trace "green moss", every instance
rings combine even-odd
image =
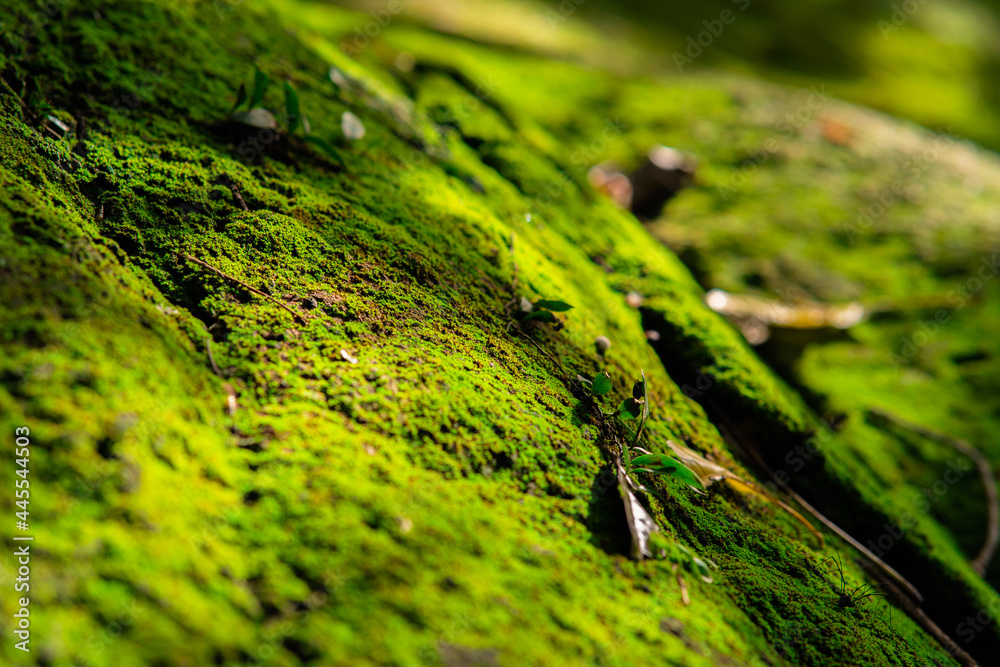
[[[812,567],[824,555],[789,518],[725,489],[701,499],[673,482],[649,480],[652,509],[667,532],[721,566],[713,586],[686,575],[693,604],[682,605],[678,581],[666,561],[630,562],[621,504],[609,466],[614,443],[572,378],[608,369],[616,383],[608,405],[620,401],[642,368],[649,379],[653,410],[645,445],[664,452],[666,438],[687,442],[750,478],[728,451],[718,416],[684,394],[682,372],[711,373],[721,402],[781,447],[804,438],[817,423],[804,405],[700,300],[700,288],[679,260],[634,220],[585,186],[585,168],[606,155],[624,161],[653,140],[721,147],[720,179],[766,131],[744,128],[736,88],[770,96],[752,83],[656,84],[452,39],[412,25],[397,25],[355,64],[334,48],[353,15],[323,6],[264,10],[245,5],[112,4],[64,7],[56,30],[39,33],[26,52],[5,50],[0,68],[13,91],[30,79],[50,106],[77,119],[77,136],[56,139],[8,93],[1,97],[0,336],[0,412],[4,433],[24,423],[32,428],[33,510],[38,546],[33,593],[39,659],[55,665],[212,664],[439,664],[443,643],[497,652],[504,664],[716,664],[726,658],[745,664],[949,664],[947,654],[900,613],[890,626],[875,604],[841,611],[832,577]],[[317,134],[337,141],[340,114],[348,108],[366,123],[365,140],[340,146],[343,169],[296,140],[281,135],[247,155],[247,131],[224,118],[255,61],[276,81],[290,77]],[[521,296],[562,299],[574,305],[562,330],[509,331],[505,302]],[[951,576],[960,603],[993,595],[961,569],[954,549],[928,519],[921,527],[938,581]],[[877,514],[898,508],[898,481],[884,472],[851,501]],[[838,443],[821,478],[851,486],[837,475],[855,463]],[[677,200],[671,210],[704,214],[706,184]],[[403,73],[384,65],[399,48],[415,54],[419,67]],[[357,81],[336,90],[325,74],[335,64]],[[659,347],[647,345],[643,329],[654,320],[664,329]],[[822,204],[823,193],[791,205],[789,215]],[[641,311],[624,303],[630,289],[649,297]],[[603,359],[593,345],[600,334],[613,342]],[[738,217],[752,220],[758,204],[739,204]],[[847,562],[849,580],[862,582],[862,572]],[[609,120],[628,128],[605,136]],[[473,87],[494,81],[481,100]],[[273,91],[264,106],[281,107]]]

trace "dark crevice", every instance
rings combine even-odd
[[[414,67],[414,72],[421,76],[430,73],[440,73],[450,78],[459,86],[497,113],[511,129],[517,130],[517,125],[504,107],[492,95],[487,87],[490,82],[486,81],[481,85],[470,78],[463,72],[453,66],[434,63],[420,62]]]
[[[894,519],[871,505],[856,487],[850,475],[824,456],[821,444],[814,446],[810,442],[811,433],[793,431],[773,415],[763,412],[759,405],[733,387],[717,381],[708,374],[713,361],[708,350],[667,321],[661,313],[644,307],[641,311],[644,328],[660,331],[660,339],[651,343],[671,378],[687,396],[700,404],[710,419],[738,450],[753,447],[771,471],[781,471],[790,477],[789,486],[822,513],[891,566],[920,590],[924,597],[923,610],[947,633],[954,636],[955,630],[970,615],[975,616],[980,606],[964,589],[942,572],[940,566],[919,546],[899,533]],[[1000,635],[995,626],[989,626],[962,647],[984,664],[992,664],[992,656],[1000,655]],[[744,463],[758,472],[762,479],[770,478],[751,457],[744,455]]]
[[[595,476],[591,485],[586,522],[587,527],[591,533],[590,543],[611,555],[631,556],[631,538],[623,504],[618,491],[617,476],[611,463],[604,465]]]

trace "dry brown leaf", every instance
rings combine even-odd
[[[722,466],[707,459],[700,454],[687,447],[668,440],[667,443],[676,457],[699,477],[705,487],[722,480],[726,480],[730,487],[739,492],[756,496],[783,509],[800,522],[813,534],[819,539],[821,546],[824,542],[822,534],[806,519],[799,512],[755,485],[741,478]]]
[[[632,540],[632,558],[639,561],[644,557],[651,557],[652,554],[648,547],[648,541],[651,534],[660,530],[654,519],[648,513],[639,501],[633,491],[633,485],[621,463],[620,458],[616,457],[615,463],[620,490],[624,504],[629,528]]]

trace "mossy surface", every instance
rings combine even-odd
[[[795,179],[827,171],[855,184],[898,167],[875,150],[861,158],[811,140],[816,153],[790,148],[765,188],[742,190],[729,209],[711,187],[743,168],[747,154],[806,96],[740,80],[649,81],[450,37],[400,18],[353,61],[336,46],[365,16],[311,3],[65,3],[27,41],[6,40],[0,60],[0,182],[0,422],[4,434],[26,424],[31,430],[33,662],[52,665],[243,664],[454,665],[477,660],[507,665],[762,664],[954,664],[939,645],[901,612],[888,622],[882,603],[838,608],[839,576],[814,567],[829,554],[775,507],[717,488],[704,498],[673,482],[645,478],[651,510],[667,534],[720,566],[711,585],[682,570],[693,603],[687,607],[668,561],[631,562],[625,518],[611,466],[616,446],[596,407],[573,379],[607,369],[616,382],[609,410],[644,369],[653,399],[645,446],[665,452],[667,438],[686,443],[746,476],[718,430],[732,418],[777,456],[822,426],[801,398],[701,302],[701,288],[675,254],[586,184],[586,168],[608,157],[627,163],[656,141],[683,146],[703,156],[702,184],[671,203],[667,241],[686,229],[706,235],[698,278],[734,289],[747,279],[711,226],[769,218],[773,234],[803,238],[795,224],[833,224],[841,193],[830,182],[798,192]],[[926,442],[903,446],[853,419],[805,482],[842,493],[850,507],[889,518],[904,510],[904,494],[934,469]],[[237,86],[251,79],[255,62],[275,82],[292,81],[315,133],[337,145],[339,161],[282,132],[266,137],[227,120]],[[996,594],[971,574],[945,516],[926,516],[905,540],[928,570],[916,583],[940,600],[949,581],[950,612],[990,604]],[[863,393],[843,389],[867,373],[890,387],[887,366],[823,355],[858,353],[833,346],[809,351],[802,366],[811,386],[856,411]],[[565,327],[511,327],[506,302],[520,296],[569,301]],[[715,404],[685,396],[686,373],[711,374]],[[359,116],[368,133],[357,143],[338,140],[341,113]],[[921,269],[907,264],[913,275],[885,276],[887,294],[910,294]],[[4,21],[21,35],[35,8],[16,1]],[[956,204],[964,218],[984,217],[988,198]],[[846,253],[842,273],[874,271],[871,262]],[[0,597],[0,626],[9,636],[13,597]],[[945,378],[956,387],[990,380],[965,371]],[[278,113],[284,104],[274,83],[262,104]],[[665,334],[655,349],[643,331],[657,321]],[[858,332],[884,344],[890,334],[872,324]],[[0,646],[4,660],[25,661],[9,640]],[[632,289],[647,296],[642,311],[624,301]],[[847,558],[845,576],[857,586],[864,574]],[[401,50],[415,57],[413,69],[392,66]],[[327,75],[333,65],[351,82],[336,87]],[[893,454],[908,463],[905,476],[885,462]],[[613,343],[602,358],[593,345],[602,334]],[[991,160],[972,157],[990,183]],[[977,637],[975,647],[996,642],[993,629]],[[902,128],[918,148],[932,140]],[[870,254],[903,252],[899,240]],[[962,268],[969,252],[958,249],[951,266]],[[762,256],[782,242],[761,239]],[[48,114],[71,127],[59,135]]]

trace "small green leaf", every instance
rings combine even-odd
[[[522,321],[529,321],[534,320],[553,323],[557,321],[556,317],[550,312],[546,310],[537,310],[525,315],[522,319]]]
[[[705,488],[696,474],[677,460],[663,454],[648,454],[635,457],[631,462],[633,466],[637,466],[652,473],[670,476],[675,478],[690,486],[697,488]]]
[[[653,472],[663,474],[673,474],[682,464],[675,460],[665,455],[659,454],[644,454],[632,459],[632,465],[642,466]]]
[[[230,114],[234,113],[247,99],[246,87],[245,84],[241,83],[237,95],[237,99],[235,104],[231,110]]]
[[[321,149],[337,162],[341,166],[345,166],[337,151],[330,143],[325,140],[314,135],[309,135],[304,138],[306,142],[314,144]]]
[[[640,368],[641,381],[636,383],[633,387],[633,393],[641,392],[641,398],[635,398],[641,405],[641,415],[638,426],[635,431],[632,442],[633,447],[637,446],[644,427],[649,417],[649,402],[645,376],[644,371]]]
[[[632,395],[635,400],[644,400],[646,395],[645,388],[645,379],[634,382],[632,391]]]
[[[300,125],[300,106],[297,93],[288,81],[284,82],[285,102],[288,126],[288,132],[291,133]]]
[[[267,76],[263,73],[255,65],[255,71],[254,86],[248,109],[254,109],[263,99],[270,81]]]
[[[593,395],[600,396],[608,393],[612,388],[612,381],[609,374],[606,372],[601,372],[594,377],[592,391]]]
[[[566,312],[574,307],[562,301],[552,300],[543,300],[538,301],[533,304],[535,308],[540,308],[556,312]]]
[[[620,418],[625,420],[638,418],[642,412],[642,403],[632,398],[627,398],[619,406],[617,413]]]

